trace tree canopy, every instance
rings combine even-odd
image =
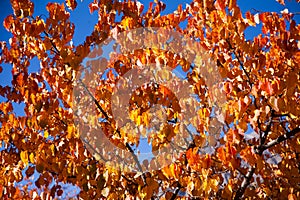
[[[190,198],[219,199],[300,199],[300,26],[294,18],[297,14],[284,9],[281,13],[253,10],[243,13],[235,0],[195,0],[185,6],[181,5],[172,13],[162,14],[167,6],[161,1],[155,0],[145,9],[143,4],[137,1],[94,0],[89,6],[90,13],[98,13],[98,22],[82,44],[74,45],[73,39],[76,28],[70,17],[80,2],[68,0],[62,3],[47,3],[47,13],[37,16],[34,12],[34,4],[29,0],[10,0],[14,13],[5,18],[3,25],[12,35],[8,42],[0,41],[0,63],[5,67],[10,66],[12,78],[6,85],[0,85],[0,199],[64,199],[73,197],[80,199],[181,199]],[[245,30],[258,26],[261,30],[258,35],[250,39],[245,37]],[[147,143],[150,149],[147,159],[140,158]],[[37,71],[30,70],[34,59],[41,65]],[[16,104],[24,105],[24,116],[16,111]],[[0,65],[0,78],[3,69]]]

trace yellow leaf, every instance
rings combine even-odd
[[[36,101],[36,96],[32,93],[30,94],[30,98],[31,100],[33,105],[37,104],[36,103],[35,99]]]
[[[49,133],[46,129],[44,132],[44,137],[47,138],[49,137]]]
[[[164,80],[169,80],[170,78],[170,71],[164,70],[162,72],[161,78]]]
[[[292,119],[297,119],[298,117],[290,113],[289,112],[289,117]]]
[[[50,147],[53,157],[54,155],[54,148],[55,148],[53,143],[52,145],[51,143]]]
[[[22,162],[26,164],[27,166],[28,164],[28,155],[27,151],[21,151],[20,155]]]
[[[172,174],[169,168],[170,167],[166,167],[162,169],[162,171],[165,177],[167,177],[168,179],[173,176],[172,175]]]
[[[68,125],[67,132],[67,138],[71,138],[73,134],[74,129],[73,125]]]
[[[206,190],[208,184],[207,183],[207,179],[203,179],[202,186],[203,191],[207,191]]]
[[[72,174],[73,168],[73,163],[71,162],[69,162],[67,168],[67,170],[68,174]]]
[[[133,24],[133,19],[131,17],[127,17],[127,16],[121,21],[121,25],[124,29],[128,29],[132,28]]]
[[[34,154],[32,153],[30,153],[29,158],[30,162],[33,163],[34,163],[35,159],[34,158]]]
[[[101,157],[98,153],[94,153],[93,156],[97,161],[101,160]]]
[[[11,114],[9,114],[9,120],[12,124],[14,121],[14,116],[11,112]]]

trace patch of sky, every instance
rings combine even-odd
[[[141,136],[139,142],[139,147],[133,147],[135,148],[135,152],[138,156],[139,163],[140,162],[141,162],[145,160],[147,160],[149,161],[155,157],[152,152],[152,142],[148,143],[148,138]],[[139,150],[139,154],[138,152]]]
[[[0,147],[0,152],[4,150],[5,150],[7,145],[6,145],[5,141],[1,140],[3,141],[0,141],[1,146]],[[1,125],[0,127],[1,129]]]
[[[2,63],[1,65],[3,69],[3,70],[0,74],[0,85],[3,86],[12,86],[11,82],[12,78],[12,74],[11,72],[12,68],[12,64]]]
[[[25,109],[25,104],[24,102],[20,103],[18,103],[12,102],[12,104],[14,111],[17,116],[25,116],[25,114],[24,107]]]
[[[115,69],[113,68],[109,68],[105,70],[102,75],[100,79],[103,80],[109,79],[108,78],[108,73],[111,71],[115,78],[119,75]]]
[[[67,199],[76,198],[80,191],[80,189],[78,186],[68,183],[59,182],[57,183],[56,184],[55,179],[52,178],[52,180],[48,187],[49,191],[55,184],[60,185],[62,188],[63,192],[61,196],[57,196],[57,193],[55,196],[56,199]],[[25,179],[26,178],[23,178],[20,182],[16,182],[14,183],[14,187],[18,187],[22,192],[24,186],[26,185],[27,186],[27,190],[30,191],[34,190],[38,193],[36,194],[40,196],[44,189],[41,189],[37,187],[35,183],[39,178],[41,174],[35,169],[34,168],[34,173],[29,177]],[[22,171],[22,176],[25,177],[27,176],[26,173],[27,169],[30,167],[35,167],[35,165],[31,164],[27,165]]]
[[[40,71],[40,60],[36,57],[34,57],[34,58],[30,60],[30,66],[28,67],[28,71],[29,75],[31,73],[35,73]]]
[[[183,20],[185,21],[180,22],[179,27],[182,29],[186,29],[188,25],[188,20]]]
[[[76,46],[83,43],[88,35],[89,35],[93,32],[94,28],[98,21],[98,14],[96,11],[92,13],[90,13],[89,9],[89,5],[92,1],[78,1],[78,3],[77,7],[74,11],[70,11],[71,14],[70,19],[73,24],[74,22],[75,27],[74,36],[72,40],[74,45]]]
[[[184,72],[186,71],[183,71],[183,69],[181,65],[178,65],[177,67],[172,70],[172,71],[178,78],[182,80],[186,80],[187,78],[188,73],[191,73],[192,71],[191,67],[188,71]]]
[[[104,118],[98,118],[98,122],[100,123],[104,123],[109,121],[108,120]]]

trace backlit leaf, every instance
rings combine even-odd
[[[27,151],[21,151],[20,154],[21,159],[24,164],[27,165],[28,165],[28,155]]]

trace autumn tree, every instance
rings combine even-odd
[[[76,30],[69,16],[80,2],[68,0],[62,3],[48,3],[46,8],[48,12],[40,16],[34,14],[34,4],[29,0],[10,0],[14,13],[5,18],[3,25],[12,35],[8,42],[1,41],[0,61],[4,67],[10,66],[12,77],[11,83],[0,85],[0,116],[0,199],[49,199],[70,197],[68,188],[76,186],[78,199],[173,199],[189,197],[211,199],[239,199],[243,198],[300,199],[300,67],[300,26],[294,19],[296,13],[290,13],[286,10],[280,13],[253,10],[243,13],[234,0],[194,1],[184,7],[180,4],[175,12],[165,15],[161,14],[166,6],[163,2],[154,0],[147,9],[137,1],[117,1],[103,0],[91,2],[89,8],[91,13],[98,13],[98,20],[93,31],[82,44],[74,45],[72,39]],[[162,71],[159,78],[168,79],[172,70],[179,69],[185,77],[166,85],[158,84],[152,80],[134,88],[128,102],[120,103],[127,91],[119,89],[119,98],[113,98],[117,87],[128,87],[121,79],[138,66],[141,71],[147,65],[153,66],[145,77],[164,65],[171,71]],[[168,144],[180,150],[175,159],[164,165],[150,159],[141,161],[137,149],[141,144],[141,136],[147,139],[154,157]],[[128,121],[117,121],[115,112],[126,114],[136,127],[147,127],[153,125],[151,117],[166,116],[155,133],[135,132],[130,129],[121,129]],[[144,30],[143,34],[154,33],[156,48],[143,47],[131,30]],[[183,107],[175,89],[181,87],[181,82],[190,84],[193,93]],[[194,128],[182,123],[183,110],[197,110],[188,122],[194,123]],[[244,31],[253,26],[261,27],[260,34],[251,39],[246,39]],[[110,40],[125,37],[117,46],[110,46],[112,54],[104,47]],[[40,68],[35,73],[30,70],[34,58],[39,60]],[[24,116],[15,111],[15,104],[24,105]],[[105,141],[115,148],[104,148],[96,141]],[[133,162],[127,166],[115,162],[128,159]],[[125,158],[116,156],[116,150],[129,154]],[[156,105],[161,105],[152,113],[148,112]],[[121,51],[130,46],[136,48],[129,51]],[[163,40],[167,47],[160,46]],[[175,36],[169,39],[170,32]],[[104,134],[99,136],[99,129]],[[173,138],[179,138],[179,143]]]

